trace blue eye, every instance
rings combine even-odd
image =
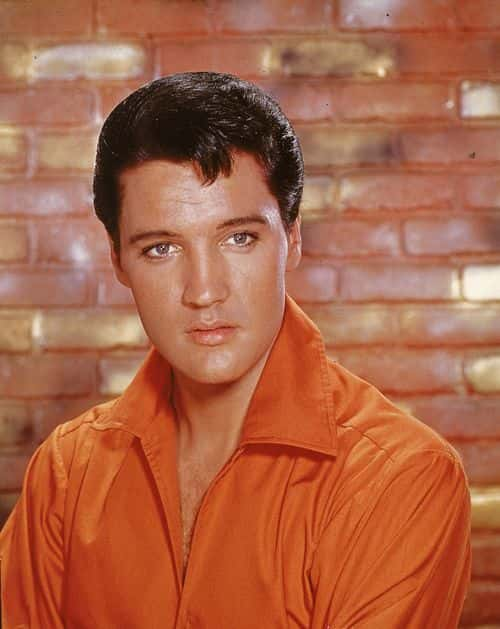
[[[234,234],[229,238],[232,238],[240,236],[248,237],[249,236],[252,240],[249,242],[241,242],[241,239],[237,239],[240,241],[236,243],[242,247],[247,247],[251,245],[254,241],[258,239],[258,238],[257,234],[252,233],[248,232],[239,232]]]
[[[142,254],[146,257],[152,259],[161,259],[167,257],[172,253],[171,249],[174,245],[168,242],[162,242],[148,247],[142,250]],[[259,239],[258,234],[250,232],[238,232],[231,235],[228,239],[235,239],[235,243],[238,248],[245,248],[250,247],[253,243]]]
[[[148,248],[143,251],[146,256],[152,258],[159,258],[168,255],[168,250],[171,244],[167,243],[160,243]]]

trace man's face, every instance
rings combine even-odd
[[[124,172],[120,179],[123,191],[120,224],[120,257],[112,250],[112,259],[118,279],[131,288],[146,332],[162,356],[186,378],[199,383],[228,383],[239,379],[262,359],[270,347],[281,325],[285,299],[285,272],[296,268],[301,258],[300,217],[294,224],[288,236],[283,226],[277,202],[265,183],[262,169],[251,155],[237,154],[234,161],[234,169],[230,177],[220,177],[211,185],[202,185],[199,175],[191,164],[166,161],[151,161]],[[237,327],[222,341],[216,339],[207,344],[186,331],[201,321],[209,323],[220,318]],[[220,227],[224,222],[249,216],[260,218],[261,222],[251,221]]]

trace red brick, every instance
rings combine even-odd
[[[462,118],[483,120],[490,118],[500,118],[500,82],[472,81],[463,81],[461,85],[460,98],[460,113]]]
[[[294,81],[286,81],[269,83],[261,80],[259,84],[263,89],[279,102],[280,106],[286,115],[293,121],[309,121],[326,120],[331,118],[333,113],[331,88],[325,84],[314,80]]]
[[[303,250],[305,254],[313,256],[352,256],[397,255],[399,251],[399,239],[398,226],[388,221],[372,221],[352,220],[341,218],[335,221],[309,224],[305,224],[302,228]]]
[[[32,306],[39,305],[75,305],[84,304],[87,299],[87,283],[86,274],[81,271],[45,271],[3,270],[0,276],[0,305]]]
[[[492,439],[500,439],[500,399],[487,397],[455,396],[436,396],[424,398],[407,398],[401,400],[413,415],[427,424],[448,439],[459,440]]]
[[[87,394],[94,388],[96,367],[94,358],[90,356],[68,355],[44,355],[18,356],[0,356],[0,395],[7,397],[20,398],[57,397],[66,397]]]
[[[500,578],[500,536],[488,534],[475,534],[472,539],[472,573],[473,577],[490,578]]]
[[[2,308],[0,311],[0,352],[24,352],[32,350],[33,323],[35,319],[35,315],[34,311],[12,311]]]
[[[28,229],[26,225],[0,221],[0,262],[19,262],[26,261],[29,255],[30,241]]]
[[[461,626],[467,626],[473,629],[496,629],[500,620],[500,582],[496,581],[473,581],[468,590],[461,618]],[[482,623],[493,623],[487,625]]]
[[[27,157],[28,145],[24,134],[14,130],[7,129],[0,131],[0,172],[4,171],[8,173],[18,173],[25,170],[27,163]]]
[[[70,124],[91,122],[94,118],[94,96],[90,91],[82,89],[66,89],[54,86],[45,88],[10,89],[0,91],[0,123],[29,124]]]
[[[481,175],[473,175],[463,178],[463,184],[464,188],[465,204],[470,207],[477,208],[500,208],[500,175],[494,173]]]
[[[336,183],[332,176],[318,175],[306,175],[304,182],[304,186],[300,209],[303,221],[316,220],[319,216],[323,219],[332,209],[335,203],[337,190]]]
[[[500,531],[500,486],[496,485],[490,486],[471,486],[471,493],[472,519],[471,524],[473,532],[485,531]]]
[[[309,316],[319,327],[326,344],[334,347],[344,346],[393,345],[398,335],[398,327],[397,312],[389,307],[383,306],[346,306],[338,304],[320,305],[301,304],[301,306]]]
[[[457,299],[459,295],[458,274],[454,268],[449,266],[412,265],[405,263],[392,264],[368,263],[364,265],[358,264],[351,264],[342,269],[341,276],[341,297],[350,301],[403,301],[407,300],[428,301]]]
[[[413,0],[378,0],[374,3],[370,0],[339,0],[339,15],[340,27],[344,29],[365,30],[405,30],[416,31],[452,29],[455,25],[454,9],[449,0],[418,0],[418,3]]]
[[[458,346],[500,343],[500,307],[488,306],[480,306],[469,304],[461,304],[454,306],[415,306],[404,308],[401,313],[401,325],[400,338],[404,343],[412,345],[458,345]]]
[[[140,0],[121,0],[118,7],[115,0],[97,0],[97,25],[99,30],[104,33],[111,32],[121,32],[139,34],[194,34],[207,32],[211,29],[210,10],[208,2],[187,2],[180,0],[170,0],[166,2],[148,2],[146,6]]]
[[[498,484],[500,480],[500,441],[486,441],[464,442],[457,441],[452,444],[458,451],[462,457],[467,475],[471,484],[476,485],[489,485]]]
[[[0,42],[0,78],[3,80],[14,81],[27,79],[31,68],[31,54],[28,46],[19,42],[10,41]]]
[[[33,432],[32,422],[25,405],[17,402],[0,402],[0,445],[3,447],[10,447],[28,443],[32,440]]]
[[[327,302],[332,300],[336,297],[338,281],[336,270],[327,264],[321,262],[313,261],[303,258],[300,265],[297,269],[286,274],[286,287],[291,296],[298,301],[317,302]]]
[[[168,74],[176,72],[201,71],[207,71],[226,72],[247,77],[255,77],[268,75],[270,71],[269,61],[270,47],[266,41],[221,41],[208,43],[204,41],[192,41],[184,43],[165,42],[158,45],[158,74]]]
[[[476,264],[472,264],[463,268],[462,277],[462,290],[465,299],[471,301],[496,301],[500,299],[500,264]]]
[[[127,96],[141,86],[141,82],[137,82],[133,83],[128,83],[124,85],[115,85],[105,84],[99,87],[99,114],[102,119],[106,118],[114,107]]]
[[[0,456],[0,492],[6,492],[18,491],[21,489],[25,472],[32,454],[31,450],[26,452],[8,454],[3,452]]]
[[[398,52],[394,43],[384,38],[363,38],[363,40],[346,38],[307,38],[303,37],[285,40],[274,38],[270,47],[267,59],[267,66],[273,73],[291,76],[329,76],[348,77],[365,75],[379,77],[383,77],[396,72]]]
[[[39,36],[47,35],[66,34],[85,35],[90,33],[92,28],[92,0],[53,0],[48,4],[43,0],[32,0],[28,3],[17,0],[2,0],[0,8],[0,33],[8,33]]]
[[[397,38],[398,60],[398,70],[403,74],[433,74],[440,77],[459,75],[469,77],[473,74],[484,75],[486,68],[488,73],[500,71],[500,60],[498,40],[494,38],[466,37],[459,32],[455,36],[444,37],[438,34],[422,35],[416,35],[412,37]]]
[[[496,29],[500,28],[500,13],[497,0],[457,0],[457,10],[459,23],[462,28],[468,30],[479,30]]]
[[[19,497],[19,492],[17,491],[15,492],[4,492],[0,493],[0,527],[3,527],[10,513],[14,507]]]
[[[366,210],[440,208],[447,208],[451,206],[454,196],[453,178],[451,176],[426,173],[419,174],[415,173],[375,173],[371,174],[353,174],[342,177],[340,184],[340,209]]]
[[[307,4],[300,0],[255,0],[251,3],[247,3],[240,0],[219,0],[215,5],[215,12],[214,21],[218,29],[229,32],[243,32],[318,31],[323,31],[329,29],[332,21],[331,8],[331,3],[324,0],[308,0]]]
[[[26,215],[49,216],[56,214],[90,214],[92,201],[90,178],[85,180],[74,179],[68,180],[55,179],[33,180],[21,180],[9,182],[0,182],[0,214],[13,215]]]
[[[98,293],[97,302],[99,305],[112,306],[129,306],[135,304],[131,290],[119,283],[112,271],[102,271],[98,276]]]
[[[318,124],[314,126],[308,125],[296,126],[303,152],[305,163],[309,166],[335,166],[360,164],[390,164],[398,160],[398,150],[394,133],[389,129],[365,128],[361,129],[353,128],[339,128],[333,125]]]
[[[38,134],[37,143],[37,156],[36,163],[37,169],[43,173],[54,173],[60,171],[73,172],[80,174],[84,171],[91,171],[94,165],[97,141],[97,130],[87,131],[76,130],[66,131],[59,129],[55,131],[45,131]]]
[[[96,40],[98,41],[71,41],[59,43],[44,44],[35,49],[30,70],[32,77],[39,80],[44,79],[63,80],[86,79],[124,80],[145,77],[150,69],[147,44],[138,40],[124,41]]]
[[[34,443],[39,443],[46,439],[49,435],[59,424],[77,417],[83,412],[100,403],[109,398],[102,396],[88,396],[79,398],[36,401],[30,402],[33,408],[31,413],[34,433],[33,436]]]
[[[469,128],[451,127],[447,129],[433,130],[423,130],[409,129],[401,132],[401,146],[402,160],[406,162],[421,163],[461,163],[474,164],[478,162],[500,162],[500,127],[482,128]]]
[[[109,248],[105,230],[101,223],[96,219],[89,221],[74,220],[70,222],[60,222],[40,223],[36,226],[37,234],[37,259],[45,263],[65,263],[75,265],[109,265]]]
[[[134,310],[72,309],[65,308],[61,310],[47,310],[39,314],[37,322],[37,340],[40,347],[53,350],[107,350],[143,348],[149,345],[138,314]]]
[[[404,238],[407,251],[414,255],[437,255],[446,256],[456,253],[490,253],[498,250],[498,234],[500,234],[500,218],[488,216],[473,218],[458,217],[445,219],[435,218],[419,218],[406,221],[404,225]]]
[[[440,83],[431,84],[405,83],[379,83],[371,82],[365,83],[334,86],[331,91],[330,108],[334,116],[346,121],[384,121],[450,119],[454,117],[456,108],[455,99],[452,91],[448,85]]]
[[[372,348],[368,351],[364,349],[348,350],[331,350],[330,355],[338,359],[341,364],[360,377],[367,380],[386,393],[396,393],[401,394],[453,392],[461,385],[461,365],[459,357],[451,353],[441,350],[424,350],[418,351],[394,348]]]
[[[500,353],[486,352],[482,354],[476,352],[466,357],[464,367],[464,371],[467,382],[471,390],[480,394],[500,394]]]

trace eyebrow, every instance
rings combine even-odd
[[[256,223],[268,226],[268,221],[262,216],[257,214],[232,218],[217,225],[216,230],[219,231],[227,227],[245,225],[253,223]],[[165,230],[155,230],[151,231],[139,232],[132,235],[129,240],[129,244],[133,244],[144,239],[156,237],[170,237],[168,238],[180,237],[183,235],[176,232]]]

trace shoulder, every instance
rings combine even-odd
[[[337,470],[330,517],[341,507],[349,508],[351,514],[358,513],[360,518],[380,504],[394,515],[398,514],[403,518],[419,505],[426,505],[426,509],[441,512],[447,509],[461,514],[466,520],[470,509],[470,495],[468,482],[460,455],[445,439],[425,424],[402,410],[389,400],[376,388],[335,362],[328,360],[335,410],[338,454],[334,466]]]
[[[465,474],[460,456],[453,446],[434,430],[421,421],[407,413],[393,403],[372,385],[352,373],[338,363],[329,359],[328,363],[334,402],[339,453],[349,468],[354,462],[359,466],[365,466],[366,473],[372,477],[385,477],[400,473],[407,468],[421,468],[430,476],[442,474],[442,468],[452,470],[462,478],[462,482],[466,484]]]
[[[55,430],[57,434],[58,439],[63,440],[70,440],[73,433],[78,433],[89,429],[97,427],[109,416],[110,412],[120,398],[101,403],[89,408],[79,415],[58,425]]]
[[[119,398],[118,398],[93,406],[74,418],[57,425],[44,441],[40,445],[37,450],[58,463],[60,468],[68,475],[72,462],[77,454],[80,458],[84,451],[90,451],[90,446],[106,427],[113,427],[113,424],[107,421],[114,406]]]
[[[69,484],[73,460],[77,456],[83,460],[91,450],[90,444],[94,434],[98,434],[98,430],[92,431],[93,427],[98,426],[117,400],[113,400],[93,407],[73,419],[57,425],[52,431],[36,448],[31,455],[24,473],[21,495],[3,528],[0,537],[0,548],[4,547],[16,520],[15,514],[27,509],[31,512],[48,514],[48,519],[57,519],[64,510],[65,497]]]

